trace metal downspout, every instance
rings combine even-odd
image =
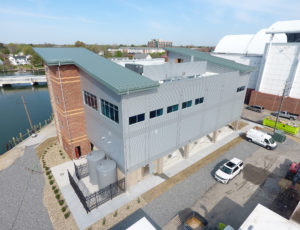
[[[73,160],[75,159],[74,155],[74,151],[72,143],[72,139],[69,126],[68,116],[66,108],[64,93],[62,86],[62,82],[60,70],[60,61],[58,67],[59,77],[60,85],[61,89],[63,102],[64,106],[64,110],[66,115],[67,126],[70,142],[71,147],[71,151],[73,159]]]

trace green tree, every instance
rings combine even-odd
[[[31,60],[30,60],[32,65],[36,67],[39,67],[43,65],[42,59],[34,52],[32,55]]]
[[[9,50],[11,54],[16,54],[18,46],[17,48],[17,44],[11,43],[10,42],[7,46],[7,47]]]
[[[110,52],[106,50],[105,52],[104,50],[104,57],[107,58],[111,58],[112,56],[111,52]]]
[[[100,49],[100,46],[98,45],[89,45],[87,48],[91,51],[95,53],[99,53]]]
[[[24,54],[25,55],[33,55],[34,51],[33,52],[32,46],[26,45],[25,45],[22,50],[22,51]]]
[[[122,52],[118,50],[115,54],[115,57],[122,57],[123,55],[123,53]]]
[[[76,41],[74,45],[76,47],[86,47],[86,44],[84,42],[80,41]]]

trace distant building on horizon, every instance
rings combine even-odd
[[[161,48],[172,47],[172,42],[168,41],[163,41],[159,39],[153,39],[150,41],[148,41],[148,47],[155,48]]]

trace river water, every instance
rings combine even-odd
[[[47,120],[50,116],[52,112],[49,96],[48,89],[46,85],[42,86],[15,86],[8,88],[0,88],[0,154],[6,153],[6,144],[14,137],[19,137],[19,133],[21,132],[25,134],[27,129],[31,130],[29,123],[22,101],[21,96],[25,96],[24,97],[33,125],[38,125],[40,121],[44,126],[44,120]],[[4,73],[0,73],[0,77],[8,77],[15,76],[15,77],[27,75],[43,75],[43,72],[28,72],[24,73],[16,73],[10,74]]]

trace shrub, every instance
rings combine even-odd
[[[61,199],[60,198],[60,194],[57,194],[56,197],[57,200]]]
[[[65,206],[61,208],[62,212],[65,212],[67,208],[67,206]]]
[[[129,209],[130,207],[128,204],[126,208]]]
[[[62,158],[65,159],[64,155]]]
[[[54,180],[51,180],[49,182],[51,186],[54,182]]]
[[[113,217],[116,217],[118,215],[118,211],[116,210],[113,215]]]
[[[102,225],[105,225],[106,221],[106,220],[105,216],[102,221]]]
[[[65,219],[66,219],[70,216],[70,212],[68,212],[64,214]]]
[[[49,170],[49,167],[44,168],[47,170]]]
[[[64,204],[64,200],[59,200],[59,204],[62,206]]]
[[[52,190],[55,190],[56,188],[56,186],[54,184],[52,187]]]
[[[56,195],[59,191],[59,189],[55,189],[54,192]]]
[[[47,171],[46,174],[47,175],[51,174],[51,171]]]
[[[49,174],[48,179],[52,179],[52,175],[50,175]]]
[[[140,203],[140,198],[138,196],[137,203]]]

